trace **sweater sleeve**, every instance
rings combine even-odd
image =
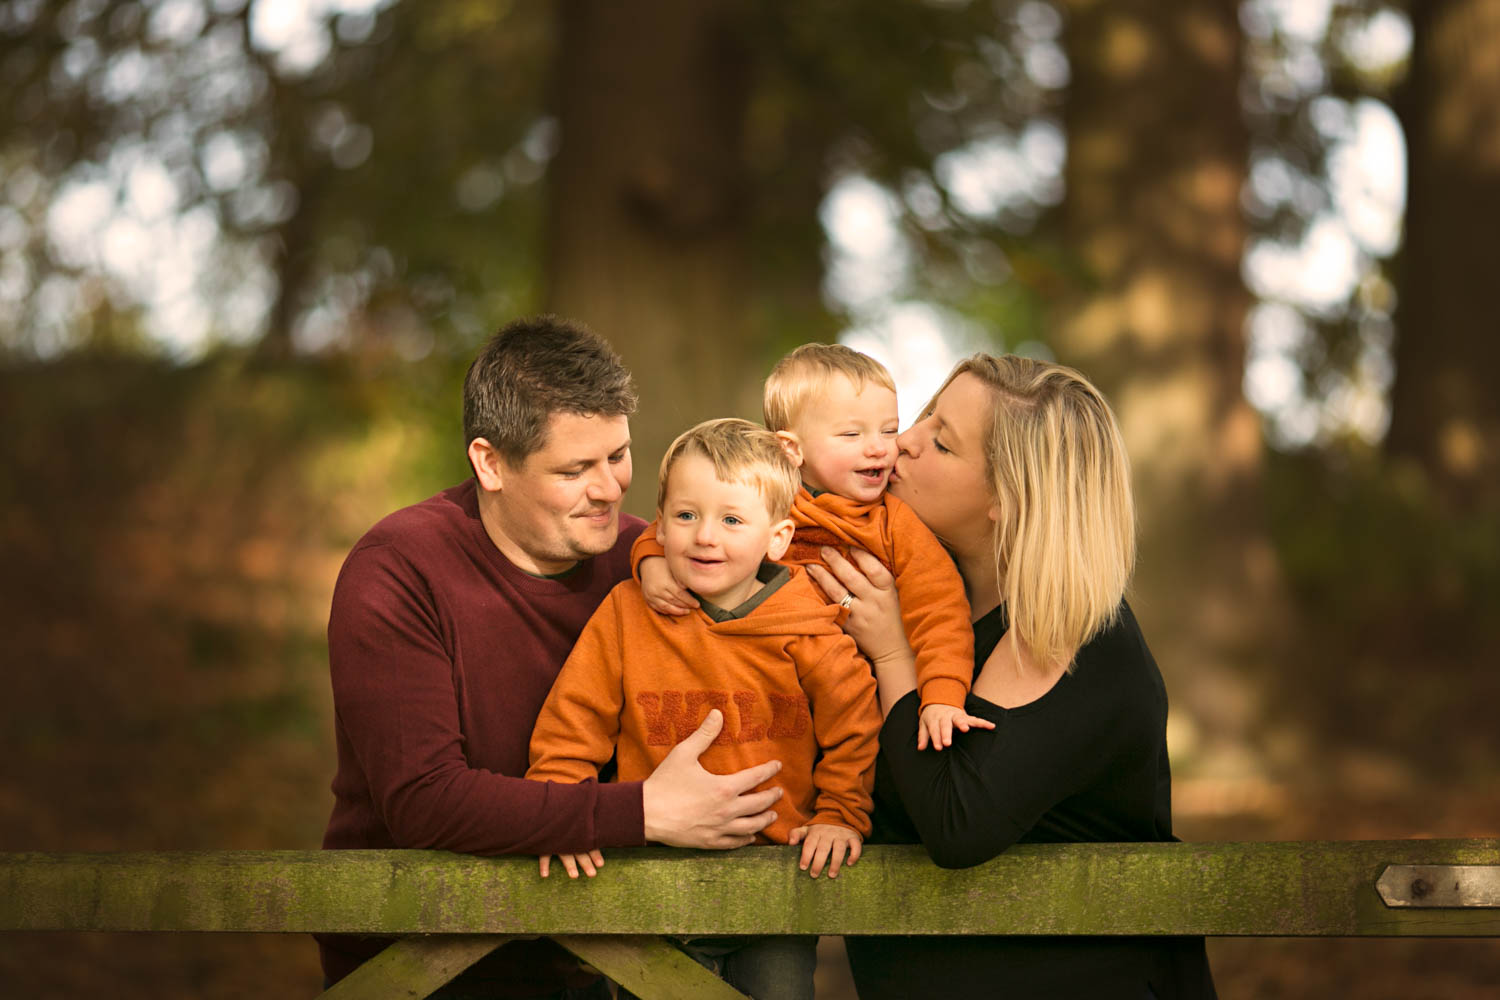
[[[840,634],[818,649],[821,654],[809,667],[798,661],[799,679],[808,700],[815,734],[821,753],[812,773],[815,796],[811,823],[838,825],[854,829],[863,836],[870,833],[871,794],[881,721],[873,676],[867,661],[860,655],[852,639]]]
[[[562,786],[531,782],[471,766],[467,758],[452,664],[441,634],[438,609],[422,576],[392,547],[374,544],[351,553],[335,587],[329,626],[330,667],[337,723],[374,810],[396,847],[444,849],[475,854],[537,853],[644,844],[640,784]]]
[[[1150,711],[1120,691],[1065,675],[1054,690],[1034,704],[1010,712],[972,694],[966,701],[967,712],[996,722],[996,729],[956,733],[953,745],[941,752],[917,751],[912,736],[917,723],[918,703],[914,691],[897,703],[887,718],[880,734],[881,752],[901,802],[933,860],[941,867],[962,868],[986,862],[1025,836],[1049,810],[1076,793],[1097,783],[1112,769],[1151,749],[1146,720]]]
[[[630,553],[630,559],[632,576],[639,582],[640,578],[640,566],[643,560],[653,557],[665,557],[665,550],[657,536],[657,520],[652,520],[640,533],[632,545]]]
[[[974,670],[974,649],[970,610],[961,576],[947,551],[911,508],[892,497],[888,500],[892,549],[892,569],[902,611],[903,625],[915,656],[918,689],[922,707],[932,704],[963,706]]]
[[[620,633],[621,618],[616,590],[591,618],[554,683],[539,716],[530,742],[530,765],[526,777],[532,780],[574,783],[596,778],[601,767],[612,757],[618,739],[623,702],[623,638]]]

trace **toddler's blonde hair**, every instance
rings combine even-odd
[[[763,397],[764,424],[773,432],[791,430],[809,401],[827,388],[830,381],[837,376],[847,377],[858,391],[870,382],[895,392],[895,383],[885,366],[869,356],[837,344],[809,343],[796,348],[775,365],[765,381]]]
[[[710,461],[720,482],[750,484],[762,495],[773,523],[787,518],[800,483],[799,472],[773,433],[749,421],[738,418],[720,418],[702,422],[677,437],[665,452],[659,471],[657,508],[658,516],[665,510],[670,474],[677,461],[686,455],[701,455]]]

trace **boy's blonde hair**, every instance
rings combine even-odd
[[[659,515],[664,511],[670,473],[677,460],[686,455],[695,454],[706,457],[712,464],[720,482],[746,483],[755,487],[764,500],[773,523],[786,519],[800,485],[799,472],[773,433],[749,421],[737,418],[721,418],[702,422],[677,437],[668,448],[661,463],[659,474],[657,509]]]
[[[869,382],[895,392],[896,386],[888,370],[879,361],[842,345],[818,343],[809,343],[796,348],[776,364],[765,381],[763,400],[764,423],[772,432],[791,430],[810,399],[826,389],[831,379],[839,375],[847,377],[859,392]]]
[[[1135,562],[1135,517],[1128,456],[1115,418],[1105,398],[1080,372],[1061,365],[1013,356],[977,355],[960,363],[943,386],[964,372],[976,376],[994,392],[995,400],[984,444],[990,483],[1000,513],[994,529],[994,551],[1001,598],[1007,603],[1012,637],[1044,662],[1072,658],[1083,645],[1115,620]]]

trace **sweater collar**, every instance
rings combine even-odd
[[[756,579],[764,585],[738,606],[729,610],[723,609],[694,594],[699,601],[700,608],[716,623],[745,618],[789,580],[791,575],[788,568],[768,560],[763,560],[756,574]]]

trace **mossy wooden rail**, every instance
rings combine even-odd
[[[979,867],[958,871],[939,869],[916,847],[876,846],[835,881],[798,872],[795,849],[767,847],[724,853],[653,849],[611,851],[597,879],[538,878],[535,858],[482,858],[430,851],[0,854],[0,931],[321,932],[388,934],[405,938],[327,992],[330,997],[420,996],[440,985],[511,936],[549,935],[641,996],[737,996],[658,935],[809,934],[999,934],[1279,936],[1500,936],[1500,840],[1408,840],[1404,841],[1022,845]]]

